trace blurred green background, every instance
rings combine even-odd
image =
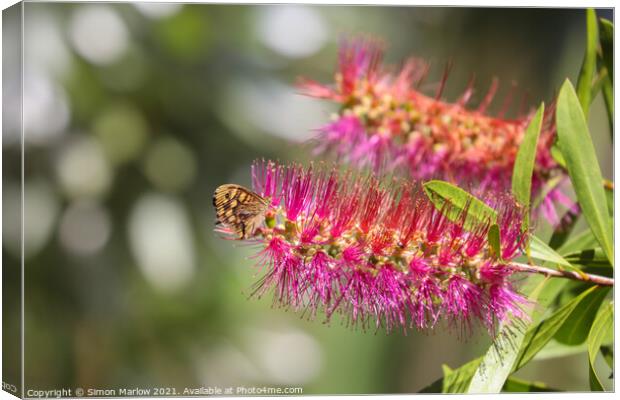
[[[431,333],[365,332],[344,327],[337,318],[329,325],[272,307],[269,299],[247,300],[258,271],[252,267],[252,249],[219,239],[213,232],[212,192],[218,185],[233,182],[248,185],[251,160],[262,157],[304,161],[311,156],[304,143],[329,116],[334,106],[298,95],[294,82],[301,76],[329,82],[335,68],[338,38],[350,34],[370,34],[388,42],[387,62],[397,64],[410,54],[426,58],[433,64],[428,82],[437,82],[448,59],[454,62],[444,97],[452,100],[463,91],[471,75],[475,73],[478,90],[471,103],[480,102],[494,75],[500,79],[501,86],[491,111],[498,110],[513,81],[518,83],[517,94],[528,93],[527,106],[550,101],[565,77],[576,78],[584,49],[585,15],[584,10],[309,6],[234,6],[230,5],[25,3],[24,96],[25,138],[25,388],[95,387],[100,388],[270,385],[301,386],[306,394],[385,393],[416,392],[442,375],[441,365],[458,366],[485,351],[491,341],[484,332],[464,339],[439,329]],[[3,132],[4,175],[4,280],[19,278],[19,128],[11,126]],[[563,389],[588,390],[586,353],[574,356],[533,362],[517,375]],[[591,112],[591,126],[604,174],[611,178],[612,150],[603,101],[597,98]],[[20,350],[5,347],[5,374],[17,374],[17,366],[6,362]],[[19,312],[4,312],[5,330],[19,327]],[[17,302],[18,287],[5,287],[5,300]],[[611,10],[599,14],[612,20]]]

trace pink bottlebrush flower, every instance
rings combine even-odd
[[[482,190],[510,191],[512,171],[518,149],[532,114],[513,119],[503,118],[510,104],[511,94],[507,98],[498,116],[491,116],[486,111],[493,99],[498,86],[495,79],[477,109],[466,108],[473,94],[473,81],[455,103],[449,103],[440,99],[447,77],[446,73],[435,96],[427,96],[418,88],[430,68],[428,64],[418,59],[410,59],[398,72],[381,64],[382,48],[376,41],[360,39],[342,42],[334,85],[324,85],[308,80],[301,81],[301,91],[310,96],[332,100],[342,106],[333,121],[318,130],[316,152],[330,151],[340,158],[359,166],[369,166],[377,172],[394,169],[405,170],[416,180],[442,179],[464,186],[474,185]],[[552,157],[550,150],[555,137],[555,127],[553,123],[553,106],[546,112],[539,141],[532,188],[533,198],[543,193],[544,187],[554,177],[567,177],[566,173]],[[557,186],[546,193],[539,210],[555,225],[559,220],[554,207],[560,204],[572,208]]]
[[[263,276],[256,284],[255,294],[261,296],[273,290],[276,305],[307,312],[312,317],[322,311],[328,320],[337,313],[351,326],[371,327],[431,329],[441,320],[468,332],[476,322],[494,332],[499,323],[506,322],[513,316],[524,317],[522,307],[527,301],[513,288],[512,277],[516,272],[509,262],[520,254],[524,234],[521,227],[522,213],[509,196],[496,196],[482,199],[497,210],[502,246],[502,259],[496,257],[486,238],[491,223],[466,223],[467,210],[454,214],[447,205],[443,212],[435,208],[418,183],[393,180],[386,184],[376,177],[343,172],[325,166],[304,168],[298,165],[279,165],[270,161],[258,161],[252,166],[254,191],[268,197],[264,221],[248,239],[261,248],[257,258]]]

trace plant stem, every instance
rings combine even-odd
[[[544,267],[519,263],[511,263],[511,265],[521,272],[532,273],[537,273],[553,277],[559,277],[592,283],[603,286],[614,286],[614,279],[598,275],[589,274],[582,272],[578,272],[562,270],[558,270]]]

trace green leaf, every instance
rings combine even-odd
[[[551,248],[539,238],[537,236],[531,235],[530,246],[530,255],[532,258],[540,260],[551,263],[557,266],[558,265],[569,268],[574,268],[568,261],[555,251]]]
[[[484,357],[479,357],[471,361],[454,370],[444,366],[444,377],[434,382],[421,391],[425,393],[437,393],[439,388],[443,388],[443,393],[464,393],[469,387],[473,377]],[[545,307],[552,303],[556,297],[566,285],[568,281],[564,279],[554,279],[544,278],[540,276],[533,276],[528,279],[523,287],[533,287],[529,291],[532,297],[538,291],[538,297],[537,305],[541,307]],[[538,311],[538,307],[536,307],[532,317],[533,322],[537,322],[542,313]],[[538,290],[541,282],[545,282],[543,289],[539,291]],[[513,368],[513,373],[518,368]]]
[[[587,352],[587,344],[583,343],[579,345],[567,345],[552,339],[532,360],[543,360],[564,357],[583,353]]]
[[[501,245],[500,232],[498,224],[493,224],[489,229],[487,236],[489,245],[492,251],[498,259],[502,259]]]
[[[577,85],[577,94],[586,119],[589,113],[589,109],[591,102],[591,87],[594,74],[596,68],[596,64],[598,41],[598,29],[596,15],[595,11],[592,9],[586,9],[586,21],[587,37],[585,53]]]
[[[557,249],[557,253],[561,254],[563,256],[573,253],[573,252],[596,247],[598,243],[591,230],[588,229],[577,234],[571,237],[561,246]]]
[[[513,368],[513,372],[521,368],[529,362],[554,336],[581,301],[594,293],[598,287],[594,286],[585,291],[557,310],[549,317],[527,331],[521,345],[518,356]]]
[[[572,265],[579,265],[591,267],[611,267],[607,258],[605,254],[600,247],[598,247],[591,249],[586,249],[574,252],[566,255],[565,258]]]
[[[599,72],[594,81],[591,88],[591,99],[595,99],[601,89],[603,83],[607,77],[607,70],[603,67],[599,67]],[[599,64],[602,63],[600,56],[597,60]]]
[[[531,195],[532,174],[534,167],[537,149],[538,140],[542,124],[544,113],[544,103],[542,103],[526,129],[523,139],[519,147],[513,169],[512,180],[512,192],[518,202],[529,210]],[[529,212],[526,212],[524,218],[523,229],[526,230],[529,224]]]
[[[532,382],[523,380],[513,377],[509,377],[502,388],[502,392],[514,392],[518,393],[533,392],[559,392],[559,390],[553,389],[548,388],[544,383],[540,382]]]
[[[606,19],[599,19],[599,31],[601,50],[601,55],[599,58],[599,70],[602,69],[607,72],[607,77],[603,77],[601,82],[604,101],[606,106],[609,126],[613,142],[614,110],[613,81],[613,29],[614,31],[613,23]]]
[[[482,225],[489,224],[495,224],[497,220],[497,213],[482,201],[460,188],[445,181],[433,180],[423,185],[426,194],[436,208],[446,215],[450,220],[455,221],[462,217],[463,212],[467,212],[464,224],[465,229],[474,229]]]
[[[544,317],[548,317],[555,310],[551,308],[551,305],[555,304],[558,297],[565,289],[569,284],[569,279],[556,279],[548,277],[543,278],[548,281],[546,285],[538,296],[537,305],[537,309],[540,308],[540,311],[533,314],[532,319],[532,326],[539,323]]]
[[[549,241],[549,246],[554,249],[559,248],[567,240],[574,228],[578,219],[581,214],[581,209],[577,208],[576,210],[572,209],[568,209],[561,218],[560,222],[554,231]]]
[[[601,346],[601,348],[600,349],[604,359],[608,366],[613,369],[614,367],[613,363],[614,365],[613,358],[614,358],[613,345],[604,345],[606,346]],[[612,335],[613,333],[613,329],[612,330]],[[613,324],[612,327],[613,328]]]
[[[442,366],[444,377],[439,379],[420,391],[420,393],[464,393],[470,383],[472,378],[482,359],[483,358],[477,358],[469,362],[454,370],[452,370],[446,365]]]
[[[561,151],[556,143],[551,148],[551,155],[554,160],[561,166],[566,169],[566,162],[563,157]],[[558,183],[562,180],[558,179]]]
[[[484,357],[479,357],[469,362],[454,370],[444,367],[445,376],[422,390],[422,392],[429,393],[437,393],[437,387],[443,387],[443,393],[463,393],[469,387],[473,377]],[[523,287],[534,287],[531,291],[531,297],[538,293],[538,306],[545,307],[552,303],[557,296],[567,284],[567,280],[563,279],[551,279],[538,276],[531,276]],[[534,340],[533,349],[530,350],[532,358],[540,348],[536,351],[537,346],[543,346],[547,342],[542,342],[538,336]],[[537,306],[532,316],[532,320],[535,324],[542,315]],[[527,340],[532,342],[531,328],[526,335]],[[523,359],[524,355],[521,348],[519,355],[520,359]],[[518,365],[511,370],[514,372],[523,365]],[[540,291],[539,288],[541,282],[545,283],[544,287]],[[526,359],[524,364],[530,359]],[[524,356],[529,357],[528,353]],[[555,332],[553,330],[551,337]],[[535,286],[531,285],[535,283]]]
[[[607,203],[607,207],[609,212],[610,217],[613,218],[614,204],[614,190],[606,186],[604,186],[606,199]]]
[[[597,312],[600,306],[610,289],[608,286],[597,290],[591,295],[582,300],[572,312],[565,322],[558,331],[554,337],[559,342],[570,345],[577,345],[585,342]]]
[[[594,368],[594,363],[600,347],[607,332],[613,328],[613,303],[609,302],[601,310],[592,324],[587,340],[588,344],[589,366],[590,387],[594,391],[602,391],[603,389],[601,382]]]
[[[614,99],[612,83],[609,77],[605,77],[602,82],[602,86],[601,87],[606,108],[608,118],[608,122],[610,130],[612,142],[613,142],[614,113]]]
[[[602,55],[603,60],[612,84],[613,84],[613,33],[614,27],[612,22],[606,19],[599,19],[599,32]]]
[[[469,393],[499,393],[507,380],[512,370],[513,365],[518,355],[518,351],[525,336],[526,330],[524,326],[515,325],[516,321],[512,321],[502,327],[494,341],[493,345],[489,348],[474,375],[467,391]],[[542,280],[533,291],[529,297],[533,305],[548,280]]]
[[[569,174],[584,216],[595,236],[601,245],[612,265],[613,265],[613,256],[612,223],[607,210],[605,194],[602,184],[603,179],[583,113],[580,108],[577,97],[570,82],[566,80],[559,93],[556,115],[559,146],[566,161]]]
[[[469,385],[471,381],[473,374],[478,367],[482,359],[474,359],[462,367],[458,369],[453,371],[447,378],[444,382],[442,390],[442,393],[464,393]]]

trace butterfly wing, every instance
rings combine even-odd
[[[217,188],[214,193],[213,202],[216,212],[218,222],[232,229],[237,235],[239,239],[246,239],[252,236],[257,228],[263,221],[264,215],[268,208],[268,203],[264,198],[248,189],[238,185],[230,184],[226,184]]]

